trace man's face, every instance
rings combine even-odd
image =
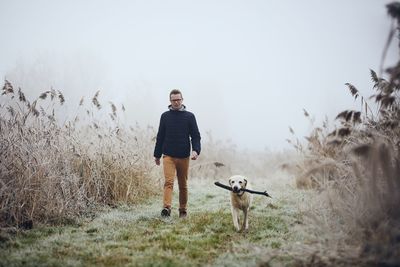
[[[182,94],[173,94],[170,96],[170,100],[172,107],[172,108],[177,110],[181,108],[182,106],[183,99],[181,95]]]

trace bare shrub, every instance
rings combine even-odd
[[[331,245],[336,247],[340,244],[351,244],[359,248],[359,256],[367,261],[382,264],[398,264],[400,259],[400,213],[398,209],[398,203],[400,203],[400,159],[399,150],[393,144],[377,140],[371,144],[361,145],[352,148],[349,152],[351,160],[349,165],[340,167],[338,163],[337,169],[341,169],[346,175],[336,178],[330,183],[323,186],[319,197],[315,199],[315,203],[310,203],[312,208],[310,215],[312,219],[325,233],[329,232],[336,237],[331,239]]]

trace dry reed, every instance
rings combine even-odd
[[[64,104],[65,99],[62,93],[53,89],[43,93],[31,103],[25,97],[21,89],[18,90],[18,98],[10,81],[5,81],[2,94],[0,113],[0,226],[15,225],[29,227],[38,222],[50,223],[64,221],[89,211],[100,204],[115,205],[121,202],[134,203],[153,195],[156,190],[153,186],[155,174],[150,164],[151,158],[152,137],[156,134],[152,128],[143,129],[139,127],[127,129],[115,121],[110,122],[98,120],[90,106],[88,116],[77,115],[74,120],[61,123],[56,111],[58,106]],[[99,91],[93,99],[93,104],[98,110],[101,106],[98,100]],[[115,120],[118,111],[112,103],[112,114]],[[78,113],[84,108],[82,98],[78,108]],[[51,110],[42,107],[47,105]],[[90,122],[97,126],[92,127]]]
[[[325,226],[337,236],[337,230],[344,234],[343,244],[350,244],[360,247],[359,256],[366,265],[398,266],[400,262],[400,213],[398,207],[400,200],[400,128],[398,127],[400,119],[400,100],[399,96],[400,60],[397,65],[387,70],[388,79],[382,78],[371,70],[371,77],[375,94],[369,97],[377,102],[378,110],[376,114],[372,112],[370,106],[357,88],[346,82],[352,96],[361,101],[361,111],[346,110],[338,114],[337,119],[340,125],[335,131],[330,131],[327,123],[321,128],[316,127],[307,139],[307,150],[303,146],[295,145],[296,149],[304,156],[302,171],[297,180],[298,187],[314,188],[324,193],[316,201],[320,207],[311,214],[319,224]],[[399,23],[400,19],[400,6],[398,2],[387,5],[389,14]],[[325,214],[326,208],[330,211],[329,215]]]

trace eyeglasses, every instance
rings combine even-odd
[[[169,101],[174,102],[179,102],[183,100],[184,99],[172,99]]]

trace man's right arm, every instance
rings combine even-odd
[[[155,163],[158,165],[160,165],[160,159],[162,155],[162,149],[165,137],[165,122],[163,116],[161,116],[160,121],[158,132],[157,134],[155,147],[154,152]]]

